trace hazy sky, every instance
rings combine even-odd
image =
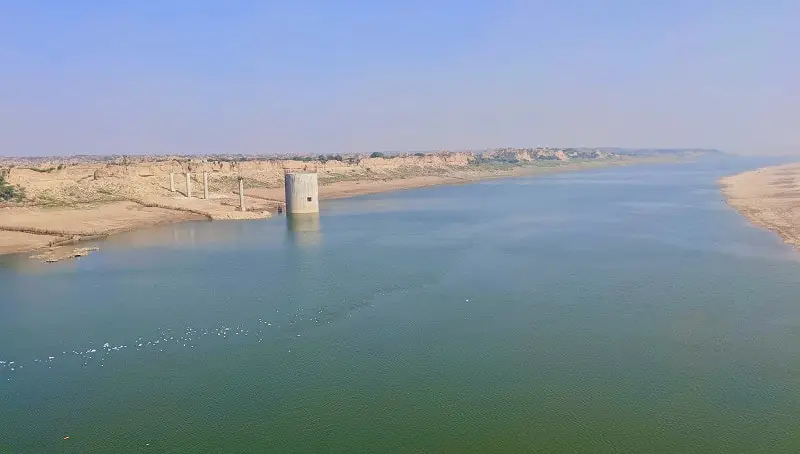
[[[360,0],[213,1],[209,0],[22,1],[0,0],[0,155],[176,153],[327,153],[530,146],[714,147],[744,153],[800,153],[800,1],[796,0]]]

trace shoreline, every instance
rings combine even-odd
[[[236,214],[230,210],[223,212],[209,212],[217,202],[199,199],[174,199],[155,204],[133,199],[50,207],[0,207],[0,256],[35,252],[67,246],[116,234],[155,226],[197,220],[250,219],[267,218],[269,214],[264,214],[265,207],[273,208],[284,200],[284,187],[268,188],[251,188],[245,191],[250,206],[258,205],[262,211]],[[635,158],[622,160],[572,162],[554,165],[525,165],[509,168],[464,168],[437,175],[410,176],[406,178],[358,179],[320,183],[320,201],[330,200],[444,185],[467,184],[493,179],[526,177],[652,163],[678,162],[674,159]]]
[[[349,198],[373,194],[393,192],[430,187],[449,185],[469,184],[494,179],[515,178],[558,173],[564,173],[657,162],[652,160],[592,162],[569,163],[551,167],[531,165],[522,166],[507,170],[499,170],[457,171],[452,174],[417,176],[394,179],[380,179],[372,180],[362,179],[319,184],[320,201]],[[284,187],[278,188],[258,188],[247,191],[247,196],[268,201],[284,200]]]
[[[726,202],[753,225],[777,234],[784,243],[791,245],[800,251],[800,163],[795,163],[761,168],[721,178],[717,181]]]

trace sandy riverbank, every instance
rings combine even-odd
[[[199,215],[187,212],[153,207],[146,207],[133,202],[109,202],[111,203],[78,205],[67,207],[12,207],[0,208],[0,254],[30,251],[52,245],[64,243],[79,239],[107,235],[140,228],[175,222],[205,218]]]
[[[723,178],[719,182],[728,203],[754,224],[775,232],[787,243],[800,248],[800,163],[764,168]]]
[[[34,251],[51,246],[162,224],[200,219],[250,219],[267,217],[284,199],[283,187],[273,184],[261,184],[251,182],[245,191],[248,212],[242,213],[237,210],[238,198],[235,189],[212,184],[212,192],[208,200],[202,199],[202,190],[195,186],[193,197],[188,199],[183,193],[171,193],[166,186],[167,178],[153,178],[148,175],[127,176],[122,180],[137,191],[124,187],[115,191],[129,200],[104,201],[100,199],[89,203],[77,203],[62,194],[72,194],[71,182],[48,185],[44,194],[59,194],[68,205],[44,206],[9,206],[0,208],[0,254]],[[437,169],[434,175],[399,174],[395,172],[371,172],[367,174],[321,173],[320,199],[325,200],[447,184],[462,184],[492,178],[514,177],[559,172],[576,171],[654,161],[650,159],[621,159],[596,161],[536,163],[519,166],[460,166]],[[105,185],[91,195],[108,193]],[[33,187],[45,185],[33,180]],[[81,176],[79,172],[71,178],[80,180]],[[162,179],[166,181],[156,183],[156,188],[152,181]],[[57,188],[61,192],[54,192],[51,188]]]

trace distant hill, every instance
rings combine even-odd
[[[66,166],[91,163],[100,164],[129,164],[197,160],[221,162],[274,161],[288,161],[319,162],[335,161],[354,163],[370,157],[383,157],[388,158],[418,156],[470,155],[477,162],[489,160],[513,163],[520,162],[580,159],[604,159],[616,157],[648,157],[671,156],[726,155],[722,151],[714,149],[694,148],[635,148],[613,147],[538,147],[532,148],[505,147],[480,150],[447,150],[403,152],[395,151],[387,151],[376,153],[346,153],[333,155],[261,154],[169,155],[85,155],[59,156],[11,157],[0,156],[0,167],[37,167],[53,170]]]

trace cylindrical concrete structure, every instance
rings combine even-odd
[[[186,175],[186,194],[188,198],[191,198],[191,174],[187,172]]]
[[[287,215],[305,213],[319,213],[318,177],[316,172],[293,172],[285,174],[285,193],[286,211]]]
[[[203,174],[204,194],[204,199],[209,199],[208,178],[208,172],[204,171]]]
[[[175,188],[174,173],[172,172],[171,171],[169,175],[170,191],[174,193],[175,192]]]
[[[246,211],[244,203],[244,195],[243,190],[244,192],[243,178],[238,178],[239,188],[240,209],[242,212]]]

